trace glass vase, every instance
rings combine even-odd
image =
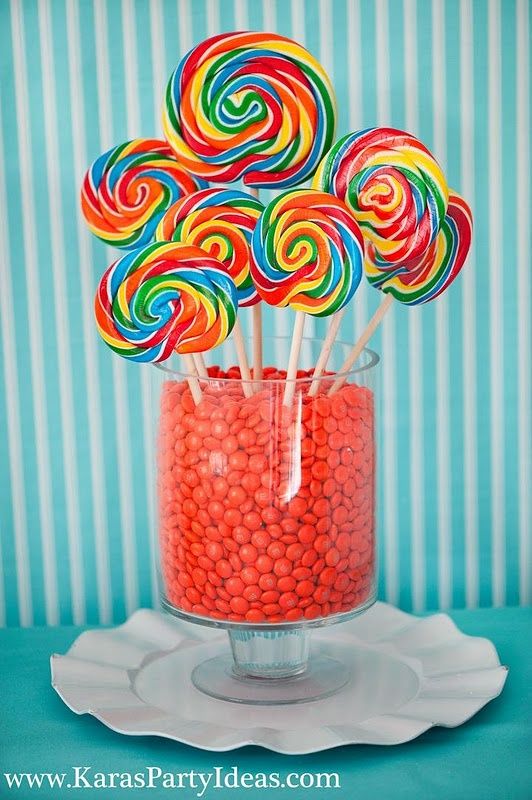
[[[183,364],[178,355],[152,370],[158,407],[157,453],[158,527],[161,602],[167,612],[194,623],[227,629],[231,646],[195,667],[192,677],[195,687],[217,698],[249,703],[303,702],[332,694],[349,681],[349,666],[310,648],[310,629],[343,621],[366,610],[375,601],[375,478],[374,379],[379,356],[366,349],[339,389],[329,392],[350,347],[338,341],[333,347],[326,374],[316,383],[311,376],[323,342],[312,339],[303,340],[298,374],[289,391],[281,365],[286,365],[290,341],[281,337],[265,337],[264,350],[275,366],[264,368],[261,381],[242,382],[231,340],[207,355],[212,365],[198,378],[183,371]]]

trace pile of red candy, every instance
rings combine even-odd
[[[223,373],[219,368],[209,368],[210,380],[202,386],[203,400],[196,406],[186,382],[169,381],[163,386],[158,447],[158,476],[161,560],[166,603],[191,614],[235,622],[272,623],[312,620],[351,611],[365,604],[374,594],[374,428],[373,393],[367,388],[347,383],[329,398],[325,380],[318,396],[308,397],[308,381],[300,382],[290,408],[282,406],[285,373],[266,367],[262,389],[249,398],[243,397],[238,367]],[[298,372],[299,379],[312,375],[312,370]]]

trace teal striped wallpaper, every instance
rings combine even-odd
[[[157,602],[148,532],[152,524],[151,413],[148,369],[116,359],[97,339],[92,320],[92,293],[113,252],[87,234],[78,212],[78,186],[87,164],[103,150],[127,138],[160,134],[159,109],[164,83],[181,54],[203,38],[218,31],[247,28],[279,31],[304,43],[328,68],[339,98],[339,133],[376,124],[406,128],[424,140],[446,168],[450,183],[472,203],[476,222],[474,248],[460,279],[434,304],[417,308],[394,307],[373,344],[382,353],[379,486],[380,596],[411,610],[530,602],[531,449],[530,134],[530,5],[525,0],[124,0],[5,0],[0,5],[1,113],[0,122],[0,455],[0,625],[116,622],[138,606]],[[342,338],[353,340],[379,301],[378,293],[363,286],[342,325]],[[276,328],[289,329],[290,312],[278,313]],[[319,319],[313,327],[321,335],[326,323]]]

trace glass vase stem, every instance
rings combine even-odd
[[[310,636],[309,631],[301,629],[280,631],[248,630],[233,630],[228,631],[234,661],[233,672],[240,677],[250,677],[268,679],[288,678],[303,674],[307,668],[310,649]]]

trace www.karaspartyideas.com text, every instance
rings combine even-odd
[[[69,772],[13,773],[3,773],[4,788],[12,790],[15,796],[18,790],[34,790],[38,793],[42,789],[129,789],[134,788],[145,789],[192,790],[197,798],[203,798],[210,790],[227,789],[340,789],[340,778],[338,773],[308,772],[289,772],[284,774],[277,772],[251,772],[241,771],[235,766],[229,768],[217,767],[205,772],[192,771],[176,772],[166,771],[157,766],[148,766],[141,771],[131,772],[101,772],[90,766],[73,766]]]

